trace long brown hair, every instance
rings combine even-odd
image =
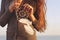
[[[37,0],[37,6],[36,11],[38,22],[36,28],[39,29],[37,30],[41,32],[45,31],[46,27],[45,15],[46,11],[45,9],[46,5],[45,1],[47,0]]]

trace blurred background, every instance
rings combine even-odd
[[[37,39],[40,40],[60,40],[60,0],[46,0],[47,9],[46,18],[47,23],[47,27],[46,31],[42,33],[36,32],[37,33],[36,36],[37,34]],[[6,37],[7,25],[3,28],[0,26],[0,40],[6,40]],[[1,0],[0,1],[0,10],[1,8]]]

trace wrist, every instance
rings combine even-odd
[[[33,23],[36,19],[33,14],[32,16],[31,14],[31,16]]]
[[[9,11],[12,12],[13,10],[9,8]]]
[[[9,11],[12,12],[13,12],[14,8],[12,7],[13,8],[9,7]]]

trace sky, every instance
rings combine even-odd
[[[54,36],[60,36],[60,0],[46,0],[47,9],[46,16],[47,28],[45,32],[41,33],[37,32],[37,36],[38,35],[42,36],[41,35],[45,36],[43,35]],[[3,29],[0,25],[0,35],[6,35],[7,28],[6,25]],[[1,4],[1,0],[0,1],[0,6]],[[1,9],[1,5],[0,7]]]

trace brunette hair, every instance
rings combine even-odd
[[[37,30],[41,32],[45,31],[46,27],[45,15],[46,11],[45,6],[46,8],[46,4],[45,1],[47,0],[36,0],[37,2],[36,14],[35,17],[37,14],[37,17],[36,17],[38,21],[37,25],[36,26]]]

